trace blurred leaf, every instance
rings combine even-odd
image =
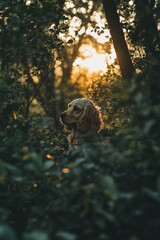
[[[49,126],[54,126],[54,123],[52,118],[46,117],[44,118],[43,118],[41,123],[41,127],[46,128],[51,127]]]
[[[104,192],[105,191],[109,194],[110,198],[114,201],[116,201],[118,197],[118,193],[117,188],[115,184],[114,179],[110,176],[106,175],[106,176],[101,177],[101,183],[104,188]]]
[[[45,160],[44,166],[44,170],[48,170],[55,165],[55,162],[51,160],[47,160],[46,162]]]
[[[13,177],[21,177],[22,176],[22,172],[18,167],[11,165],[13,164],[6,163],[2,161],[0,161],[0,171],[2,175],[7,172],[10,172],[11,173]]]
[[[56,235],[57,236],[61,239],[64,240],[76,240],[77,238],[75,234],[63,231],[59,231]]]
[[[15,233],[14,232],[11,228],[6,225],[0,225],[0,240],[16,240],[17,239]]]
[[[46,232],[40,231],[36,230],[38,231],[33,231],[29,233],[24,234],[24,235],[23,239],[26,240],[49,240],[49,236],[48,235]]]
[[[95,164],[93,163],[84,163],[84,168],[89,169],[90,169],[94,168]]]
[[[156,191],[150,190],[152,189],[144,188],[143,191],[151,198],[159,202],[160,202],[160,193]]]
[[[149,120],[145,123],[144,128],[144,133],[147,134],[149,133],[151,129],[154,125],[155,124],[155,120],[153,119],[151,120]]]
[[[9,216],[10,215],[10,211],[4,208],[0,208],[0,222],[2,222],[6,220]]]
[[[130,192],[128,192],[126,193],[122,192],[124,193],[119,193],[119,197],[125,200],[131,201],[135,195],[135,193],[133,192],[128,193]]]
[[[115,222],[115,220],[114,216],[110,213],[106,211],[105,211],[102,209],[98,207],[96,208],[96,212],[97,212],[107,219],[107,220],[111,222]]]

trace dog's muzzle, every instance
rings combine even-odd
[[[60,114],[60,120],[63,122],[66,114],[64,112]]]

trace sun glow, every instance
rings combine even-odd
[[[112,64],[114,61],[116,57],[116,55],[114,49],[112,49],[111,54],[99,54],[95,51],[97,50],[91,46],[87,45],[82,48],[82,56],[77,58],[74,63],[73,65],[74,67],[78,66],[79,67],[88,69],[88,70],[90,73],[99,72],[105,73],[107,70],[107,64]]]
[[[91,72],[106,72],[107,67],[106,62],[106,54],[98,54],[94,48],[88,45],[88,46],[83,47],[83,55],[82,57],[78,57],[75,61],[73,65],[74,67],[77,66],[81,66],[82,68],[86,68]]]

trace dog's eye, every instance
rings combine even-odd
[[[77,106],[74,106],[73,110],[75,111],[79,111],[81,109]]]

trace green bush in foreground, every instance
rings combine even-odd
[[[111,136],[108,144],[98,143],[93,140],[93,136],[86,136],[83,146],[67,155],[67,143],[64,136],[56,131],[53,126],[52,119],[45,117],[34,115],[25,120],[22,116],[17,119],[12,115],[16,105],[12,105],[8,112],[8,118],[3,123],[0,128],[0,207],[0,239],[9,240],[44,240],[55,239],[74,240],[84,239],[99,240],[104,239],[119,240],[123,239],[136,240],[159,239],[160,229],[160,141],[160,130],[159,126],[160,118],[160,106],[151,104],[139,91],[135,91],[132,104],[133,112],[133,127],[122,131],[118,131],[114,136]],[[0,105],[0,111],[4,110],[4,105]]]

